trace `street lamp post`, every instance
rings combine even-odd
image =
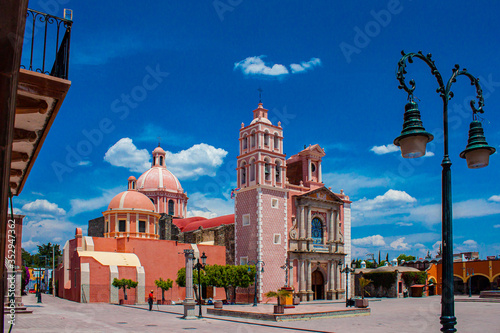
[[[471,291],[471,283],[472,277],[474,274],[474,270],[473,268],[469,268],[467,269],[468,285],[469,292],[469,296],[470,298],[472,294]]]
[[[201,257],[202,261],[202,263],[201,264],[199,259],[198,257],[197,261],[196,265],[195,263],[193,268],[197,269],[198,277],[198,292],[199,312],[199,318],[202,318],[201,293],[201,269],[205,269],[207,256],[206,256],[204,252],[203,253]]]
[[[264,271],[265,262],[261,260],[256,260],[258,261],[249,261],[248,264],[250,265],[254,265],[256,269],[255,269],[254,288],[254,301],[253,306],[257,306],[257,279],[259,263],[260,263],[261,271],[262,274]]]
[[[487,144],[481,123],[476,115],[483,112],[484,101],[478,79],[457,65],[453,69],[452,75],[445,86],[442,77],[431,58],[431,54],[424,56],[422,52],[414,53],[406,53],[402,51],[402,57],[399,61],[396,75],[399,82],[399,89],[404,89],[408,94],[409,101],[405,108],[403,129],[400,136],[394,140],[394,144],[401,147],[401,153],[404,158],[415,158],[425,155],[426,144],[433,140],[433,135],[425,131],[421,121],[417,103],[414,102],[413,93],[415,86],[415,80],[409,80],[409,87],[405,84],[406,62],[412,63],[414,58],[422,60],[431,68],[431,73],[436,77],[439,86],[437,90],[443,101],[443,118],[444,156],[441,164],[442,168],[442,258],[443,262],[442,281],[443,281],[441,314],[440,321],[442,325],[441,332],[455,332],[456,318],[454,314],[453,273],[452,203],[451,186],[451,161],[448,154],[448,102],[453,96],[451,86],[458,76],[465,75],[470,79],[471,85],[475,86],[477,94],[478,108],[475,107],[475,101],[470,102],[473,120],[470,125],[468,145],[460,155],[461,158],[465,158],[469,168],[479,168],[487,166],[489,162],[489,156],[497,150]]]
[[[349,274],[355,271],[355,270],[349,267],[347,263],[346,262],[345,268],[341,270],[341,273],[345,273],[346,275],[346,307],[350,306],[349,305]]]

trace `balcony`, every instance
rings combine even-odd
[[[16,96],[14,127],[12,133],[12,152],[9,184],[12,195],[18,195],[21,191],[53,122],[63,102],[71,84],[68,79],[70,42],[72,22],[71,18],[61,18],[29,9],[26,15],[24,39],[22,45],[23,52],[21,57]],[[65,10],[65,15],[73,12]]]

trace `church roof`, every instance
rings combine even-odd
[[[139,191],[155,191],[159,190],[161,191],[180,192],[184,192],[179,181],[176,176],[171,173],[166,167],[154,166],[142,174],[137,181],[137,187]]]
[[[133,190],[129,190],[120,193],[114,197],[111,201],[108,206],[108,210],[131,209],[138,210],[151,211],[155,211],[155,206],[147,196],[139,192]]]
[[[205,229],[216,227],[223,225],[234,224],[234,219],[235,215],[233,214],[229,214],[231,215],[226,215],[217,217],[210,219],[201,220],[192,222],[186,225],[181,231],[184,232],[196,230],[200,228],[201,226],[204,230]]]
[[[207,218],[199,216],[195,216],[197,217],[192,217],[181,219],[173,219],[173,224],[174,224],[182,231],[185,226],[193,222],[199,221],[202,220],[207,220]]]
[[[337,196],[337,195],[327,188],[323,186],[319,188],[305,193],[297,196],[298,197],[308,197],[317,199],[322,200],[334,201],[336,202],[343,203],[343,200]]]

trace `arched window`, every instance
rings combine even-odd
[[[313,218],[311,228],[311,236],[313,240],[313,244],[323,244],[323,226],[321,220],[318,218]]]
[[[279,149],[279,144],[280,146],[279,139],[278,133],[275,133],[274,136],[274,149]]]
[[[311,171],[314,173],[316,171],[316,167],[315,163],[311,163]]]
[[[269,132],[266,130],[264,134],[264,144],[265,146],[269,146]]]
[[[246,164],[244,161],[241,165],[241,178],[240,180],[241,184],[245,184],[246,182]]]
[[[251,147],[254,148],[256,144],[256,135],[253,131],[251,135]]]
[[[266,158],[265,161],[265,179],[266,181],[270,181],[271,179],[271,169],[270,162],[268,158]]]
[[[243,137],[242,144],[242,149],[247,149],[247,138],[246,133]]]
[[[163,156],[160,156],[160,163],[159,161],[160,166],[163,166]]]
[[[174,202],[173,200],[169,200],[168,205],[168,214],[170,215],[174,215]]]
[[[253,159],[250,163],[250,181],[255,181],[255,162]]]
[[[281,182],[281,163],[278,159],[276,162],[275,171],[276,182],[279,183]]]

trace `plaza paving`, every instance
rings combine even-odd
[[[43,295],[43,304],[37,304],[34,296],[30,295],[23,298],[25,304],[34,314],[18,314],[12,332],[184,332],[221,332],[241,333],[264,332],[432,332],[439,332],[440,296],[421,298],[385,299],[370,302],[371,312],[370,316],[295,321],[289,322],[273,322],[221,317],[206,317],[202,319],[188,321],[180,319],[183,309],[180,305],[154,306],[155,311],[149,312],[145,306],[122,306],[106,304],[82,304]],[[478,302],[455,302],[455,310],[458,321],[458,332],[500,332],[500,303]],[[343,303],[310,302],[299,305],[306,311],[312,311],[326,306],[336,310],[344,307]],[[267,312],[273,306],[269,304],[258,305],[259,311]],[[226,308],[243,309],[252,306],[224,306]],[[10,329],[6,321],[5,333]]]

